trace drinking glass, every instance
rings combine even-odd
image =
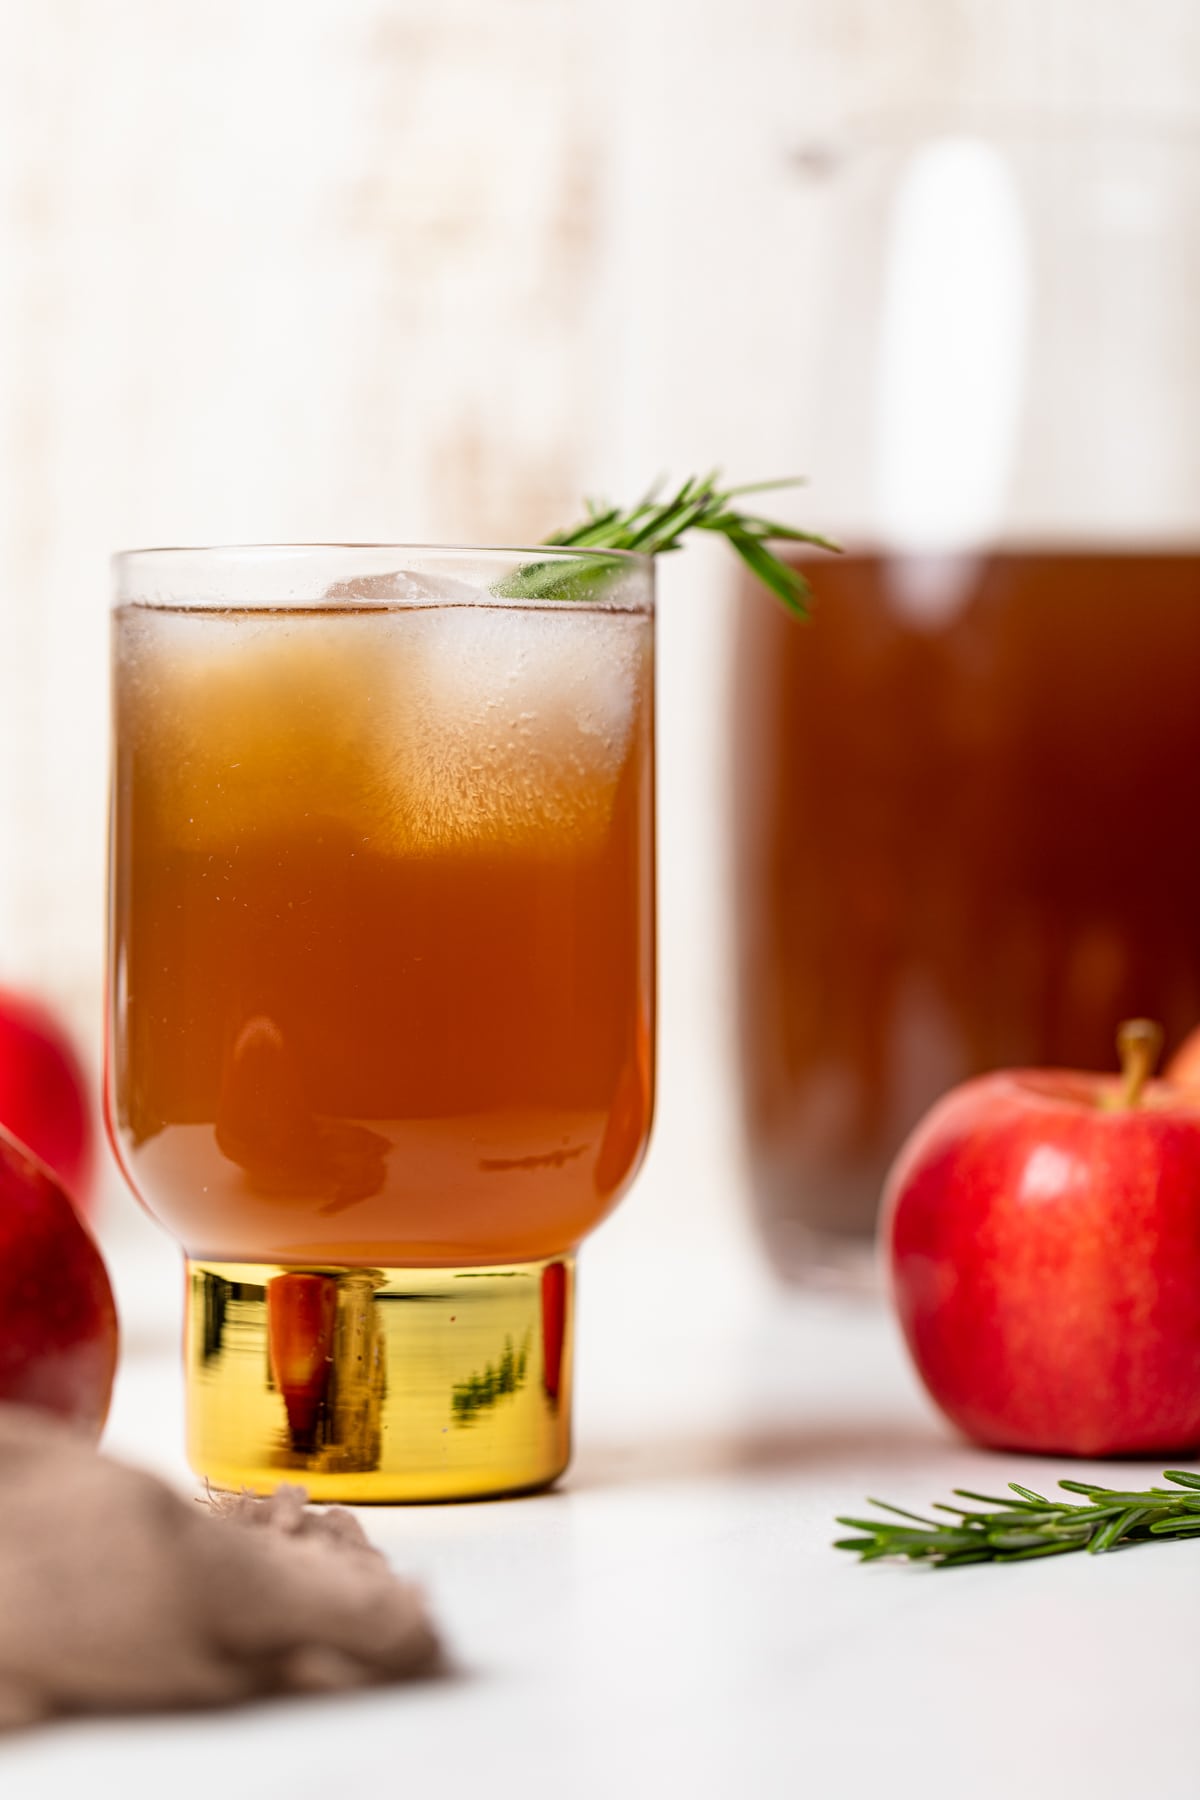
[[[654,1019],[653,772],[653,570],[648,558],[570,551],[304,546],[131,552],[116,558],[109,1028],[106,1087],[110,1134],[130,1187],[185,1249],[188,1443],[194,1469],[220,1487],[263,1490],[295,1477],[318,1499],[415,1501],[522,1491],[550,1483],[569,1460],[575,1249],[629,1184],[647,1142],[652,1108]]]
[[[776,1265],[794,1276],[850,1268],[869,1241],[886,1167],[918,1116],[952,1083],[996,1065],[1110,1065],[1120,1017],[1152,1014],[1176,1044],[1200,1014],[1200,663],[1200,156],[1195,137],[1062,122],[952,119],[927,129],[869,132],[809,166],[824,189],[831,277],[810,452],[820,524],[842,538],[848,554],[811,563],[816,617],[799,630],[748,590],[739,611],[735,731],[738,768],[736,851],[743,1096],[757,1214]]]

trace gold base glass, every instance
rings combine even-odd
[[[131,1189],[189,1257],[187,1384],[191,1462],[214,1485],[262,1491],[291,1480],[321,1501],[421,1501],[520,1493],[553,1483],[570,1457],[572,1250],[615,1206],[636,1172],[649,1135],[655,1086],[653,559],[555,546],[496,551],[385,545],[274,546],[133,552],[116,559],[109,993],[105,1088],[110,1137]]]
[[[424,1502],[496,1496],[544,1488],[561,1474],[569,1461],[573,1348],[574,1258],[561,1258],[491,1267],[430,1268],[306,1267],[188,1260],[185,1341],[189,1460],[216,1488],[265,1492],[290,1479],[304,1486],[313,1500],[352,1502]]]

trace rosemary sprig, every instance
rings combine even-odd
[[[719,471],[703,478],[691,477],[664,500],[656,487],[632,508],[624,509],[599,501],[587,501],[587,516],[580,524],[546,538],[548,546],[594,550],[634,551],[653,556],[676,551],[689,531],[709,531],[724,536],[755,575],[797,616],[806,617],[810,588],[804,576],[770,549],[771,541],[802,542],[835,552],[840,547],[827,538],[742,509],[735,503],[748,495],[799,485],[797,477],[721,487]],[[528,563],[493,588],[503,598],[593,599],[623,566],[618,558],[597,557],[586,561],[552,560]]]
[[[1200,1536],[1200,1474],[1165,1470],[1163,1479],[1175,1486],[1126,1491],[1065,1479],[1057,1486],[1085,1497],[1082,1502],[1055,1501],[1014,1483],[1009,1484],[1013,1499],[954,1489],[956,1498],[983,1503],[990,1511],[934,1502],[935,1509],[956,1516],[953,1524],[926,1518],[872,1498],[867,1503],[909,1522],[902,1525],[886,1520],[840,1517],[836,1521],[861,1535],[835,1540],[834,1548],[855,1552],[863,1562],[892,1558],[926,1562],[939,1569],[986,1561],[1010,1562],[1083,1550],[1095,1555],[1127,1544]]]

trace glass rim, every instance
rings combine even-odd
[[[430,542],[381,540],[313,541],[146,546],[114,551],[109,559],[114,570],[149,559],[202,558],[225,559],[242,562],[253,559],[288,558],[302,559],[345,552],[402,552],[449,558],[490,557],[525,560],[618,559],[632,566],[651,566],[655,559],[651,554],[632,550],[555,544],[511,545],[442,544]]]
[[[514,608],[591,608],[648,611],[654,606],[655,558],[646,552],[567,545],[455,545],[383,541],[164,545],[116,551],[110,558],[117,608],[127,605],[162,610],[315,610],[324,604],[388,608],[475,604]],[[557,565],[564,569],[606,566],[613,573],[609,591],[583,596],[493,593],[489,586],[499,577],[533,563]],[[418,589],[423,576],[450,575],[457,571],[476,584],[470,593],[390,593],[377,586],[389,576],[410,576]]]

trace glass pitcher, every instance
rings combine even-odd
[[[815,176],[828,182],[834,241],[814,443],[812,504],[847,553],[813,562],[814,621],[798,627],[751,590],[739,606],[734,698],[736,903],[743,1100],[754,1200],[772,1260],[790,1276],[862,1265],[887,1167],[910,1127],[947,1086],[995,1065],[1108,1065],[1117,1021],[1135,1013],[1161,1019],[1170,1049],[1200,1018],[1200,542],[1200,159],[1195,138],[1072,125],[963,127],[865,134],[842,155],[810,159]]]

